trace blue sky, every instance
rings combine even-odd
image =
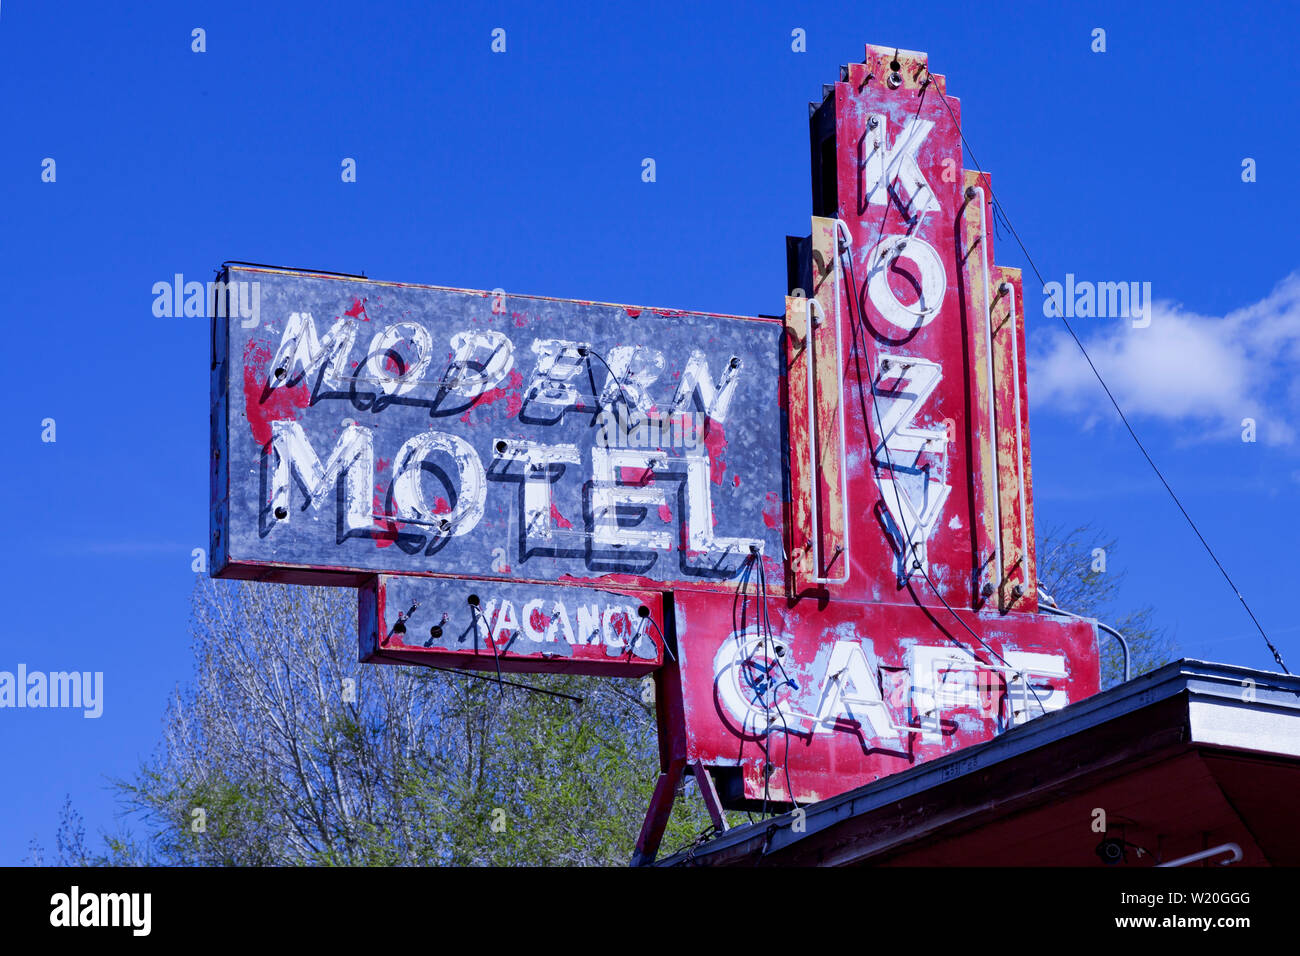
[[[1122,319],[1075,322],[1162,467],[1290,663],[1300,665],[1300,629],[1290,612],[1300,474],[1299,394],[1291,383],[1300,362],[1300,255],[1292,39],[1300,12],[1258,4],[1083,4],[1016,9],[986,4],[666,4],[216,3],[52,4],[9,1],[0,6],[0,209],[0,303],[7,333],[0,564],[6,623],[0,631],[0,669],[104,671],[105,715],[92,721],[73,711],[0,711],[0,863],[18,863],[33,835],[51,849],[59,804],[70,793],[92,832],[114,826],[108,778],[126,776],[156,747],[166,695],[192,672],[187,633],[192,549],[207,545],[208,323],[152,316],[152,285],[178,274],[205,281],[225,258],[352,272],[388,279],[745,314],[781,312],[785,281],[784,235],[807,233],[810,210],[806,106],[869,41],[925,51],[963,105],[964,131],[1012,220],[1048,280],[1150,281],[1157,305],[1151,329],[1125,330]],[[1189,656],[1268,668],[1265,646],[1075,356],[1061,346],[1059,321],[1041,316],[1039,285],[1026,275],[1035,481],[1039,525],[1090,523],[1121,542],[1109,566],[1127,572],[1127,604],[1150,604]],[[1009,238],[1001,239],[999,262],[1025,265]],[[1243,443],[1239,421],[1256,418],[1260,440]],[[340,182],[342,158],[357,159],[357,183]],[[506,54],[489,51],[494,27],[507,30]],[[657,182],[641,182],[642,158],[656,159]],[[56,419],[57,442],[41,443],[42,419]],[[807,30],[807,53],[791,51],[792,29]],[[206,29],[206,53],[191,52],[193,28]],[[1244,158],[1257,161],[1257,182],[1241,182]],[[56,182],[41,182],[44,158],[56,160]],[[1106,30],[1106,53],[1091,52],[1096,27]]]

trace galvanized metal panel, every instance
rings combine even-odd
[[[360,660],[365,661],[420,664],[503,672],[558,672],[640,677],[663,664],[663,598],[658,592],[629,592],[599,588],[381,575],[362,588],[359,610]]]
[[[231,268],[228,278],[260,285],[260,325],[221,321],[217,333],[229,340],[214,379],[213,550],[216,575],[319,582],[360,581],[367,572],[438,574],[478,578],[662,585],[686,581],[728,587],[755,545],[780,577],[783,461],[779,406],[780,321],[396,284],[292,272]]]

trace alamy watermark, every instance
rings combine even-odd
[[[103,711],[103,672],[54,672],[28,671],[27,666],[20,662],[15,672],[0,671],[0,708],[83,708],[83,717],[90,719],[100,718]]]
[[[679,447],[691,452],[698,450],[704,443],[705,415],[693,412],[680,412],[665,413],[628,408],[624,403],[603,406],[597,423],[599,430],[595,440],[598,446],[616,448],[663,449]]]
[[[155,282],[151,290],[154,296],[153,313],[155,317],[239,318],[243,328],[255,328],[260,323],[260,282],[237,280],[232,282],[210,281],[206,283],[195,281],[186,282],[182,274],[175,274],[172,281]]]
[[[1044,317],[1117,318],[1131,319],[1133,328],[1145,328],[1151,324],[1152,297],[1151,282],[1108,282],[1076,281],[1073,273],[1067,273],[1065,283],[1047,282],[1043,288],[1044,299],[1043,310]]]
[[[124,892],[120,893],[102,892],[82,892],[78,885],[72,885],[67,893],[57,893],[51,896],[50,926],[59,928],[96,927],[129,928],[136,937],[148,936],[151,931],[152,895],[148,892]]]

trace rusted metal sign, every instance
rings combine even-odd
[[[1098,659],[1093,625],[1037,614],[1021,275],[994,262],[989,177],[963,169],[959,105],[920,53],[870,46],[812,108],[813,216],[808,237],[788,239],[785,319],[749,318],[392,283],[267,268],[229,267],[223,280],[258,285],[259,317],[214,320],[212,554],[215,575],[360,586],[362,659],[503,671],[550,671],[656,676],[662,772],[638,851],[652,857],[681,777],[693,772],[713,808],[783,806],[823,798],[999,733],[1098,690]]]
[[[633,604],[659,607],[658,591],[683,582],[725,589],[755,553],[781,574],[782,432],[771,411],[779,406],[781,325],[778,321],[405,285],[264,269],[230,268],[226,284],[257,283],[261,321],[217,320],[214,371],[212,548],[216,575],[310,583],[393,585],[372,575],[443,575],[467,579],[561,582],[648,589]],[[521,655],[544,670],[567,666],[632,674],[663,658],[654,655]],[[371,656],[390,657],[391,632],[362,635]],[[435,641],[426,657],[463,656]]]
[[[946,94],[944,78],[929,73],[925,55],[870,47],[865,62],[847,67],[811,119],[813,153],[824,166],[815,175],[813,234],[798,244],[790,279],[798,293],[787,299],[789,385],[792,407],[807,407],[810,387],[815,393],[812,416],[791,414],[792,467],[795,473],[794,552],[803,556],[795,574],[800,585],[825,584],[835,596],[868,601],[900,601],[1034,611],[1032,518],[1018,270],[999,270],[993,262],[988,180],[963,170],[959,102]],[[808,315],[817,319],[809,348]]]
[[[810,115],[814,215],[808,237],[789,240],[784,371],[790,470],[785,577],[774,584],[759,572],[739,581],[733,599],[678,588],[671,603],[680,654],[660,672],[663,777],[658,796],[691,771],[715,808],[786,806],[822,799],[987,738],[1098,691],[1096,631],[1090,622],[1046,619],[1037,612],[1022,294],[1019,271],[995,265],[989,177],[964,170],[958,104],[920,53],[868,46],[863,63],[847,66]],[[664,799],[648,815],[639,846],[650,853],[665,822]]]
[[[749,601],[740,610],[713,595],[677,593],[674,602],[678,634],[689,635],[680,642],[680,676],[685,734],[678,751],[687,766],[710,767],[725,805],[753,809],[809,803],[871,781],[998,734],[1097,691],[1095,635],[1090,622],[1055,623],[1049,628],[1030,615],[1010,614],[991,621],[971,610],[939,611],[913,605],[838,601],[820,609],[814,601]]]
[[[248,269],[231,269],[227,280],[260,285],[260,324],[218,319],[214,425],[214,551],[218,575],[293,580],[356,581],[369,572],[535,580],[612,581],[648,585],[729,581],[757,546],[780,570],[781,431],[771,412],[779,403],[779,322]]]
[[[359,609],[362,660],[414,663],[436,660],[439,666],[497,670],[504,672],[545,670],[559,672],[637,676],[662,666],[663,598],[659,593],[619,591],[602,588],[380,575],[361,589]]]

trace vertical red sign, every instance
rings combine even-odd
[[[959,105],[921,53],[868,46],[864,62],[846,67],[810,117],[814,217],[809,237],[788,241],[790,293],[786,300],[785,379],[791,489],[786,512],[786,578],[775,582],[756,559],[728,599],[679,587],[672,596],[681,672],[661,682],[668,715],[680,706],[684,726],[678,751],[665,751],[665,767],[709,768],[723,804],[736,807],[779,806],[825,798],[1011,729],[1098,690],[1096,635],[1090,622],[1063,622],[1037,614],[1022,303],[1019,271],[994,264],[990,180],[964,169]]]

